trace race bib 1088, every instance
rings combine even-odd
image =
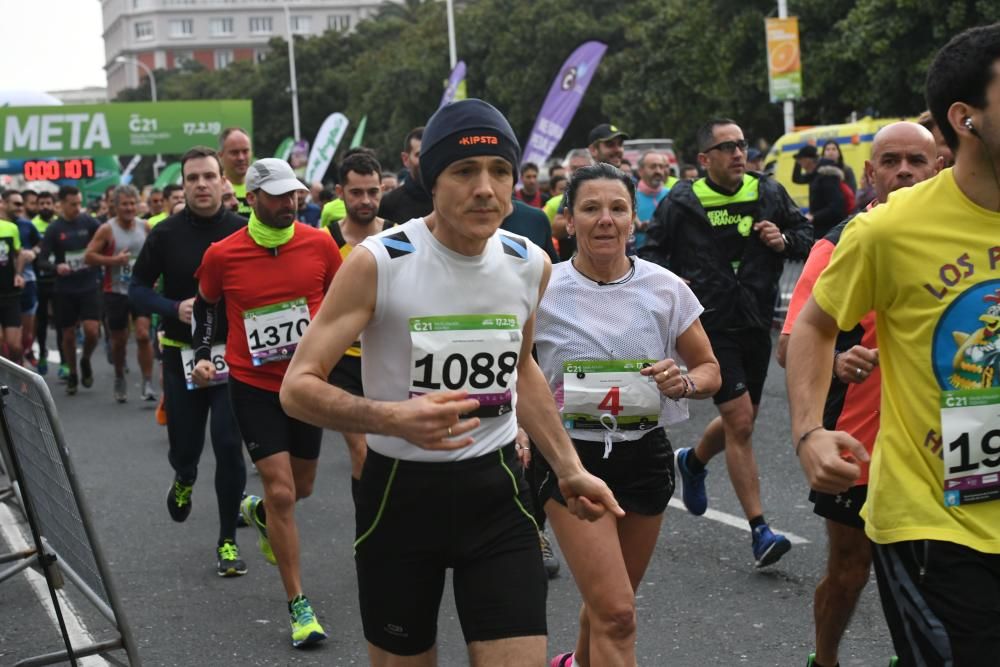
[[[500,314],[416,317],[410,319],[411,357],[409,396],[413,397],[437,391],[464,390],[481,403],[479,409],[462,417],[498,417],[512,411],[512,383],[516,381],[516,370],[522,339],[520,324],[516,316]]]

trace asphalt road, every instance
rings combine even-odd
[[[129,375],[131,400],[123,406],[112,402],[110,369],[99,350],[95,364],[96,386],[70,398],[52,375],[48,376],[72,458],[144,665],[365,665],[367,658],[358,611],[352,554],[353,522],[348,459],[339,435],[326,433],[314,496],[301,503],[297,513],[302,541],[304,587],[331,639],[311,651],[291,649],[286,608],[277,570],[263,561],[247,528],[238,534],[250,571],[243,578],[221,579],[215,575],[216,512],[212,482],[215,460],[207,447],[193,499],[194,511],[185,524],[175,524],[167,515],[164,499],[173,474],[166,460],[166,429],[155,424],[152,404],[139,402],[137,370]],[[812,513],[802,475],[790,446],[783,370],[772,364],[754,440],[760,470],[765,514],[774,528],[804,538],[777,564],[760,572],[753,567],[750,536],[727,478],[723,456],[712,462],[708,482],[711,509],[724,514],[696,518],[675,507],[668,508],[654,559],[638,592],[638,664],[648,666],[752,665],[761,666],[803,665],[813,646],[812,595],[826,561],[823,522]],[[48,597],[37,575],[20,575],[0,584],[0,665],[61,648],[61,640],[41,601]],[[841,665],[868,666],[886,665],[892,651],[872,580],[864,595],[842,646]],[[566,566],[549,587],[549,657],[573,647],[580,599]],[[446,592],[440,616],[440,665],[468,664],[451,594]],[[674,447],[691,446],[715,411],[709,400],[692,405],[692,420],[670,433]],[[106,639],[109,628],[68,585],[64,591],[88,633]],[[0,526],[8,535],[19,512],[9,504],[0,508]],[[249,476],[248,492],[260,493],[260,478]],[[0,554],[8,551],[0,536]]]

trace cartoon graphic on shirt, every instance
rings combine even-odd
[[[981,283],[967,290],[950,305],[939,323],[935,334],[934,355],[935,374],[943,390],[988,388],[1000,386],[1000,285],[1000,281],[994,280]]]

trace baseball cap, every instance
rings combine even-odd
[[[289,164],[283,160],[276,158],[263,158],[253,163],[249,168],[246,175],[246,187],[248,192],[260,189],[271,195],[277,196],[286,194],[293,191],[307,190],[298,179]]]
[[[806,158],[818,158],[819,153],[815,145],[805,145],[794,155],[796,159],[805,157]]]
[[[592,145],[596,142],[603,142],[618,137],[629,140],[630,136],[612,124],[604,123],[595,127],[590,131],[588,139],[588,145]]]
[[[764,157],[764,154],[759,150],[755,148],[750,148],[747,153],[747,161],[755,161],[760,159]]]

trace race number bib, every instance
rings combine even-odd
[[[1000,499],[1000,389],[976,389],[941,392],[941,422],[944,445],[944,505],[949,506]]]
[[[207,386],[213,386],[226,383],[229,375],[229,368],[225,358],[225,344],[220,343],[211,347],[211,361],[215,367],[215,375],[212,380]],[[181,359],[186,383],[188,390],[194,390],[204,388],[197,385],[193,382],[193,370],[196,363],[194,356],[194,350],[188,346],[181,349]]]
[[[498,417],[512,411],[512,394],[510,386],[514,380],[522,339],[518,318],[514,315],[485,314],[420,317],[410,319],[411,357],[409,396],[413,397],[436,391],[453,390],[467,390],[471,396],[480,402],[480,408],[462,417]]]
[[[245,311],[243,315],[247,340],[252,362],[256,366],[271,362],[289,360],[311,320],[306,298],[302,297],[291,301],[283,302]]]
[[[130,258],[127,264],[120,266],[119,278],[120,282],[126,285],[130,283],[132,276],[134,266],[136,262],[136,258]]]
[[[81,250],[75,251],[66,251],[65,256],[65,263],[68,265],[71,272],[76,272],[88,268],[84,262],[85,249]]]
[[[610,430],[646,430],[657,426],[661,410],[660,393],[652,376],[640,376],[641,369],[653,365],[656,360],[613,360],[609,361],[570,361],[564,363],[563,382],[563,404],[562,415],[564,426],[568,429],[606,429],[609,422],[616,427]]]

